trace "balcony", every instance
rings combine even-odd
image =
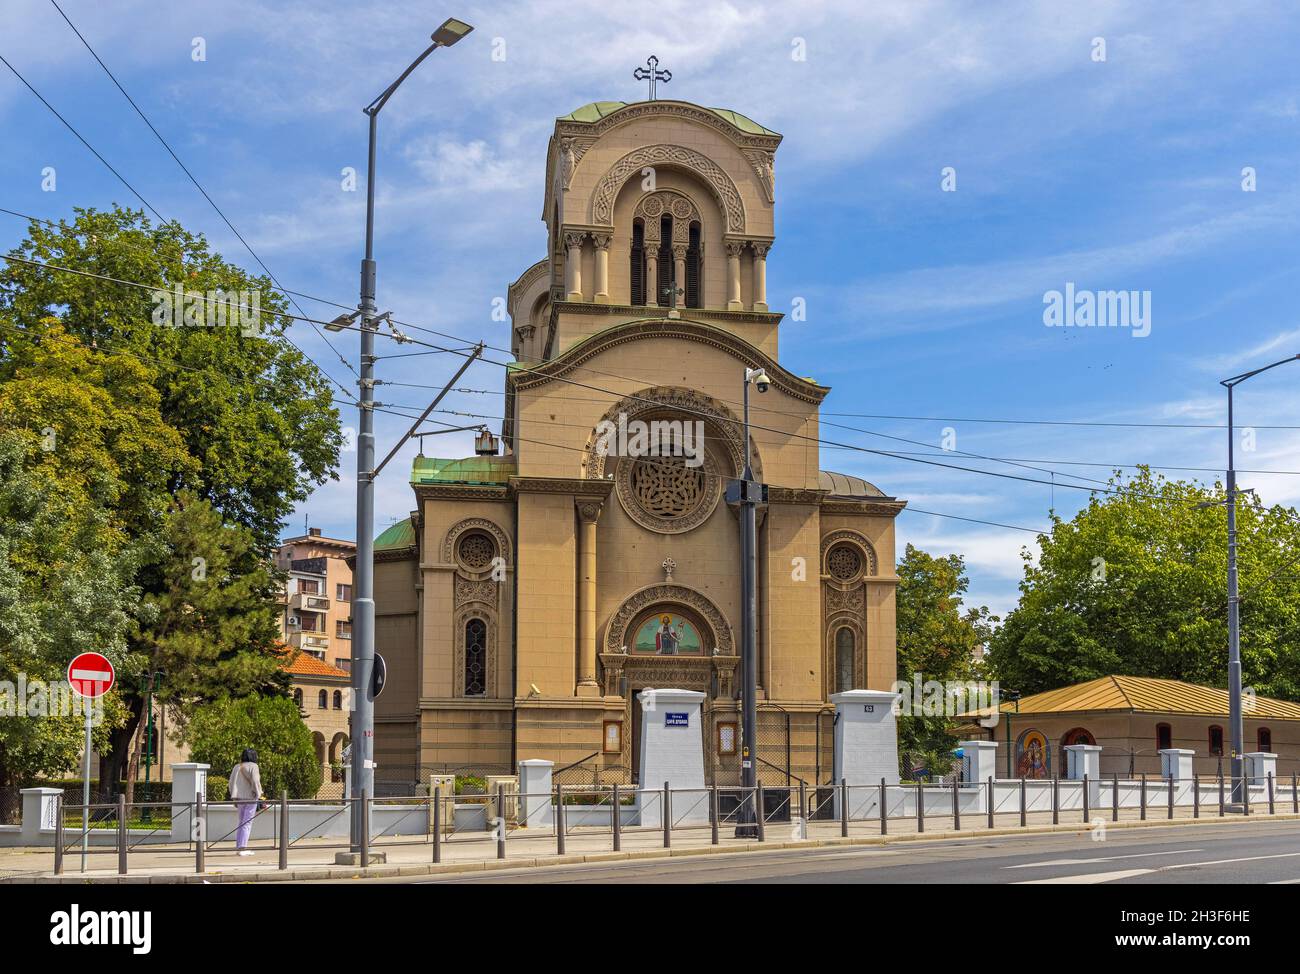
[[[293,595],[288,606],[293,610],[306,611],[328,612],[332,603],[329,597],[313,594],[307,594],[299,592]]]
[[[294,631],[289,633],[288,640],[291,646],[301,649],[316,652],[328,650],[329,646],[329,637],[322,633]]]

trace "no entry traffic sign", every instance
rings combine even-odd
[[[102,696],[112,687],[115,679],[115,673],[112,665],[106,657],[98,653],[89,652],[81,654],[72,660],[67,669],[67,678],[73,690],[80,696],[93,699]]]

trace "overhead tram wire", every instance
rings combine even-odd
[[[7,59],[0,55],[0,60],[28,89],[90,152],[150,211],[162,224],[166,224],[170,222],[150,203],[146,200],[124,176],[104,158],[84,136],[60,113],[41,94]],[[349,389],[342,383],[335,379],[327,372],[299,346],[286,336],[286,340],[295,348],[309,361],[328,378],[348,395],[355,397]],[[271,279],[278,286],[278,282],[275,277],[242,237],[216,205],[212,203],[222,217],[230,228],[240,240]],[[355,375],[356,371],[352,366],[333,346],[325,335],[313,324],[312,326],[345,366]],[[118,84],[119,88],[132,104],[138,112],[140,111],[134,102]],[[82,37],[83,42],[95,57],[98,62],[99,60],[98,56],[90,47]],[[100,64],[113,80],[117,84],[116,80],[100,60]],[[197,182],[181,162],[182,167],[198,187]],[[200,192],[212,202],[207,193],[199,186]],[[153,130],[152,125],[144,115],[140,112],[142,118],[145,118],[146,123]],[[39,220],[37,221],[53,225],[50,221]],[[163,144],[171,151],[170,147],[163,139]],[[300,312],[303,310],[294,303],[294,305]],[[177,162],[181,161],[172,153]],[[63,19],[67,20],[65,14]],[[68,21],[70,26],[72,26],[70,21]],[[12,213],[15,211],[5,211]],[[76,30],[75,25],[72,29]],[[292,296],[289,300],[293,301]],[[155,135],[158,135],[155,129]],[[29,217],[29,219],[38,219]],[[304,320],[307,320],[304,314]],[[160,140],[163,138],[159,135]],[[62,10],[58,11],[62,14]],[[81,36],[78,31],[78,36]]]
[[[902,508],[902,512],[909,512],[947,519],[956,520],[1039,535],[1051,533],[1045,529],[1038,529],[917,508],[908,505]],[[587,454],[586,449],[579,447],[573,447],[525,437],[514,437],[520,442],[546,446],[572,452]],[[390,405],[376,405],[375,411],[411,419],[419,418],[418,414],[403,412]],[[463,429],[442,421],[427,418],[423,421],[448,428],[434,432],[458,432]],[[651,458],[619,457],[637,464],[662,465],[659,461]],[[724,481],[731,479],[722,474],[701,471],[701,476],[714,478]]]
[[[1003,472],[973,468],[895,452],[854,445],[751,423],[751,428],[852,451],[998,478],[1047,486],[1067,487],[1092,493],[1121,494],[1162,500],[1159,495],[1133,494],[1124,490],[1101,486],[1093,487],[1067,482],[1056,482]],[[609,396],[614,400],[629,400],[643,402],[649,405],[660,405],[657,401],[641,396],[607,389],[564,376],[554,376],[532,367],[498,361],[481,355],[480,361],[503,368],[512,368],[516,372],[542,375],[546,378]],[[0,259],[19,262],[150,290],[151,286],[10,255],[0,255]],[[463,357],[469,357],[470,351],[448,348],[408,336],[399,336],[378,332],[379,337],[400,341]],[[740,420],[717,416],[686,407],[678,407],[682,413],[739,426]],[[280,316],[293,320],[324,322],[284,312]],[[360,331],[359,325],[346,325],[339,330]]]

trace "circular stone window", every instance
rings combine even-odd
[[[493,541],[487,534],[480,531],[471,531],[462,536],[459,540],[457,547],[457,556],[462,566],[471,571],[482,571],[489,567],[495,554],[495,545]]]
[[[618,492],[624,510],[642,526],[661,533],[680,533],[698,526],[711,514],[721,494],[721,482],[707,454],[702,465],[688,465],[686,458],[670,456],[635,458],[625,457],[620,460],[617,475]]]
[[[837,581],[844,582],[852,581],[860,575],[862,568],[862,556],[854,546],[847,544],[840,544],[831,549],[827,557],[827,570],[829,575]]]

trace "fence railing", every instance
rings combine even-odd
[[[1097,825],[1110,821],[1174,818],[1179,808],[1193,818],[1300,813],[1300,787],[1294,774],[1282,779],[1164,778],[991,779],[981,782],[848,784],[814,787],[805,782],[789,787],[712,785],[700,788],[652,788],[612,784],[557,785],[552,791],[527,792],[500,785],[489,795],[446,794],[440,786],[427,795],[332,800],[282,798],[253,804],[209,803],[197,794],[193,802],[99,803],[71,803],[61,794],[54,798],[54,873],[65,873],[70,855],[79,858],[79,871],[87,871],[96,857],[116,857],[116,872],[127,875],[134,855],[146,852],[172,861],[189,860],[200,874],[215,861],[238,852],[242,816],[246,853],[276,853],[279,870],[288,870],[293,849],[346,850],[364,867],[377,851],[424,845],[424,861],[439,863],[448,849],[505,860],[516,845],[535,856],[539,846],[563,855],[571,838],[605,837],[616,852],[631,838],[670,848],[675,837],[706,836],[712,846],[732,837],[767,842],[776,830],[782,840],[836,834],[943,831],[1053,824]],[[353,814],[359,816],[358,842],[351,841]]]

